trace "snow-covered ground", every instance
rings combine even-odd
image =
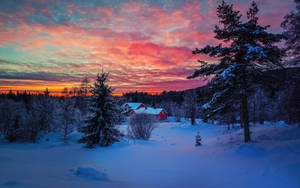
[[[26,187],[30,188],[77,187],[175,187],[201,187],[206,188],[223,187],[245,187],[300,188],[300,128],[296,126],[262,125],[251,128],[253,142],[247,144],[243,144],[243,132],[238,127],[226,132],[226,126],[222,126],[200,123],[195,126],[191,126],[186,122],[182,123],[170,122],[160,122],[159,127],[155,129],[150,141],[133,140],[126,138],[121,142],[115,143],[112,147],[88,149],[75,141],[81,136],[77,133],[71,134],[69,144],[62,143],[58,134],[47,135],[39,144],[17,143],[11,144],[1,141],[0,148],[0,187]],[[202,138],[202,146],[195,148],[195,137],[199,130]],[[126,130],[126,125],[122,125],[121,129]]]

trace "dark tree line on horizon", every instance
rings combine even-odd
[[[96,122],[97,125],[98,120],[91,118],[92,113],[91,108],[97,110],[94,105],[96,95],[88,96],[84,94],[72,96],[68,96],[69,91],[63,97],[51,96],[47,88],[44,93],[32,94],[29,92],[10,92],[6,94],[0,94],[0,137],[1,135],[10,142],[14,142],[18,141],[25,142],[38,142],[51,132],[57,132],[61,134],[64,142],[68,142],[68,135],[76,130],[86,133],[90,130],[84,128],[87,122]],[[119,109],[111,110],[104,115],[109,117],[113,124],[109,123],[108,118],[104,118],[106,124],[100,124],[105,136],[107,129],[107,125],[112,126],[121,122],[124,121],[122,111]],[[94,138],[95,143],[88,141],[86,146],[91,147],[97,144],[101,146],[108,146],[113,143],[113,140],[106,136],[107,139]],[[110,96],[110,93],[106,93],[104,97],[107,100],[111,100],[96,106],[98,107],[105,106],[109,103],[113,102],[115,106],[121,106],[121,100],[118,98]],[[88,91],[93,92],[93,87],[88,87]],[[116,131],[116,129],[112,129],[109,133]],[[80,141],[85,142],[86,138]],[[107,111],[107,108],[102,111]]]

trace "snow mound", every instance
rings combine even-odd
[[[275,127],[269,128],[265,127],[256,129],[258,130],[256,136],[255,134],[255,139],[261,141],[270,140],[285,141],[292,140],[296,140],[300,139],[300,128],[299,128],[295,126],[290,126],[292,127]]]
[[[252,127],[250,128],[252,144],[253,143],[269,142],[271,141],[276,142],[285,141],[300,140],[300,128],[296,126],[263,126],[259,127]],[[244,142],[243,130],[241,129],[237,129],[239,130],[234,130],[234,132],[228,132],[227,134],[218,136],[217,138],[213,138],[215,139],[217,144],[222,145],[229,145],[234,144],[239,145]]]
[[[102,172],[99,171],[93,168],[83,167],[79,167],[74,171],[75,170],[70,170],[75,172],[73,173],[77,176],[87,179],[91,180],[104,181],[108,181],[108,177],[106,173]]]

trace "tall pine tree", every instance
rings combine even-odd
[[[296,4],[296,11],[293,11],[288,14],[283,18],[285,18],[281,25],[284,29],[283,33],[286,39],[286,49],[290,59],[289,63],[293,65],[299,66],[300,62],[300,0],[294,0]]]
[[[258,19],[257,14],[259,10],[255,2],[252,3],[247,13],[247,21],[242,22],[240,11],[234,10],[233,5],[222,2],[217,9],[217,16],[222,27],[216,26],[214,31],[216,39],[223,41],[224,43],[228,43],[228,47],[223,47],[221,43],[217,46],[207,46],[201,49],[196,49],[192,54],[206,54],[212,57],[220,58],[217,63],[212,64],[199,60],[201,64],[200,69],[196,70],[193,75],[187,78],[194,78],[200,76],[216,75],[211,83],[213,94],[210,99],[203,107],[206,111],[207,116],[212,116],[220,112],[229,111],[233,108],[238,99],[240,106],[240,123],[244,130],[244,142],[250,141],[248,102],[248,98],[251,86],[256,79],[260,76],[262,71],[279,67],[281,67],[281,59],[285,52],[273,44],[278,42],[282,39],[282,35],[269,33],[266,29],[270,26],[262,26],[258,24]]]
[[[115,126],[116,121],[115,116],[117,108],[111,95],[112,93],[112,88],[106,84],[108,76],[108,73],[101,72],[103,73],[98,74],[95,82],[90,91],[92,93],[91,100],[90,109],[91,117],[86,121],[87,125],[78,130],[86,135],[78,141],[88,144],[87,147],[93,147],[97,145],[104,147],[112,145],[115,142],[119,141],[122,135]]]

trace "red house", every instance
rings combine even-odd
[[[150,107],[146,108],[142,108],[135,110],[134,109],[134,113],[140,114],[138,113],[150,114],[156,116],[159,120],[163,120],[167,119],[167,114],[165,110],[161,108],[153,108]]]
[[[126,115],[129,115],[134,113],[134,111],[142,108],[146,108],[146,106],[142,103],[125,103],[123,106],[123,108],[125,112]]]
[[[165,110],[163,110],[159,113],[158,117],[159,115],[159,120],[163,120],[167,119],[167,114]]]

